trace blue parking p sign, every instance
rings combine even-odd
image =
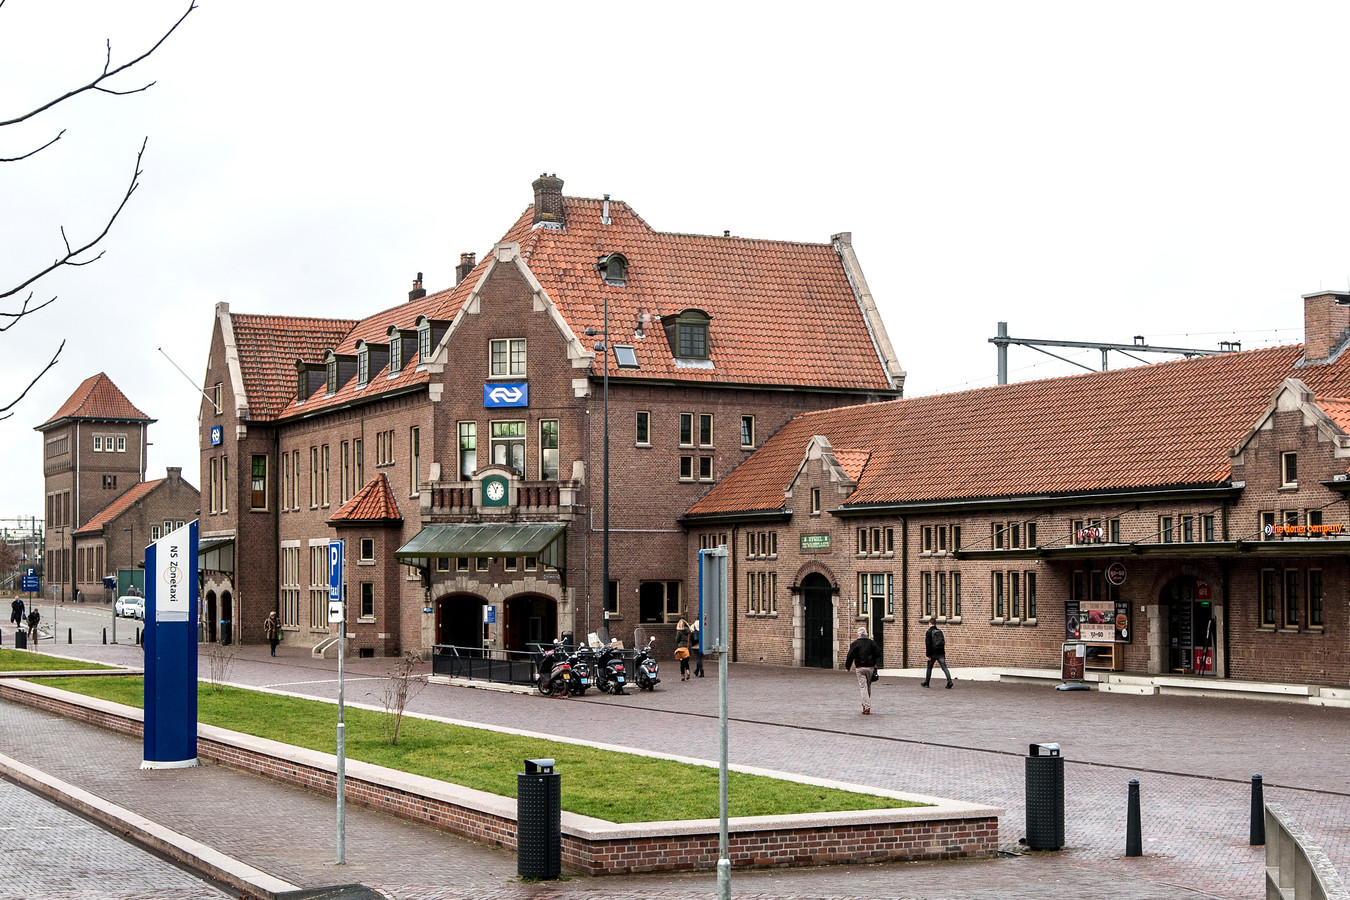
[[[342,597],[343,577],[343,552],[344,542],[340,540],[330,540],[328,547],[329,575],[329,612],[328,619],[329,623],[339,623],[343,621]]]

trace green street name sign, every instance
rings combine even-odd
[[[829,549],[830,545],[830,534],[803,534],[800,538],[801,550],[810,550]]]

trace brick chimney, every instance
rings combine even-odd
[[[462,253],[459,265],[455,268],[457,285],[472,272],[476,264],[476,253],[471,252],[467,253]]]
[[[424,298],[427,293],[423,286],[423,272],[418,272],[416,278],[413,283],[413,288],[409,292],[408,296],[409,302]]]
[[[541,173],[541,176],[532,183],[534,194],[534,203],[533,224],[553,223],[559,226],[565,225],[562,192],[563,180],[554,175]]]
[[[1314,364],[1328,362],[1345,343],[1350,334],[1350,292],[1340,291],[1323,291],[1303,296],[1305,304],[1305,363]]]
[[[167,478],[171,483],[175,483],[181,480],[182,467],[166,467],[166,472]]]

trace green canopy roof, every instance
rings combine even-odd
[[[537,557],[545,566],[565,570],[565,523],[533,524],[488,524],[429,525],[395,553],[395,558],[408,565],[428,565],[430,559],[471,557]]]

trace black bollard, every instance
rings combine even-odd
[[[1131,779],[1129,783],[1128,795],[1126,857],[1142,857],[1141,825],[1139,784],[1138,779]]]
[[[1266,843],[1265,836],[1263,792],[1263,780],[1261,774],[1253,774],[1251,781],[1250,846],[1262,846]]]
[[[107,645],[107,631],[106,626],[103,630],[103,644]]]
[[[68,644],[73,644],[73,629],[68,628]]]

